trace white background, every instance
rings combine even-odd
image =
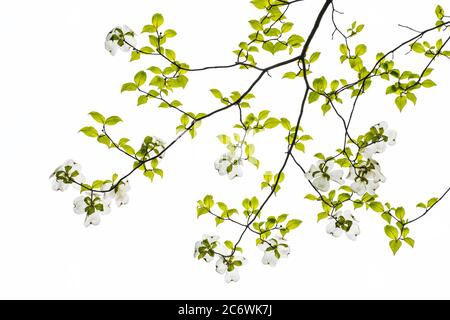
[[[429,216],[411,226],[411,236],[417,240],[415,249],[404,246],[395,258],[391,254],[380,217],[372,212],[358,212],[362,233],[357,242],[332,238],[324,232],[325,223],[316,223],[317,206],[301,198],[312,191],[294,166],[289,165],[282,191],[267,207],[266,215],[287,212],[305,221],[300,228],[289,236],[292,253],[274,269],[260,264],[261,254],[251,236],[244,239],[249,264],[241,268],[241,282],[227,285],[214,270],[214,265],[193,260],[193,244],[205,233],[221,235],[222,239],[235,240],[239,230],[223,224],[216,230],[212,219],[204,216],[197,221],[195,209],[196,201],[208,193],[238,208],[244,196],[265,195],[259,187],[264,170],[277,171],[284,155],[283,131],[279,128],[255,137],[256,154],[262,161],[260,172],[246,164],[244,177],[231,182],[215,173],[213,162],[224,150],[215,137],[219,133],[230,133],[238,115],[234,109],[205,121],[194,141],[187,137],[171,149],[162,163],[166,177],[151,184],[139,174],[132,177],[131,204],[104,217],[99,227],[82,227],[83,218],[72,212],[73,188],[64,194],[52,192],[47,177],[57,165],[70,157],[81,163],[88,179],[107,178],[112,172],[125,173],[131,165],[120,153],[109,150],[76,132],[83,126],[93,124],[86,113],[95,110],[110,115],[117,114],[125,120],[110,133],[115,137],[130,136],[136,146],[144,135],[156,135],[168,140],[172,139],[179,116],[174,111],[157,109],[154,105],[136,106],[136,93],[120,94],[120,84],[130,81],[137,71],[162,62],[156,58],[130,63],[128,53],[112,57],[103,48],[104,37],[112,27],[124,23],[139,32],[155,12],[162,12],[166,19],[165,26],[178,30],[178,36],[169,42],[181,58],[193,67],[234,62],[231,50],[251,32],[247,21],[261,15],[247,1],[175,0],[29,1],[19,0],[0,3],[0,23],[2,34],[0,59],[1,161],[2,170],[0,222],[0,298],[109,298],[168,299],[245,298],[249,299],[376,298],[450,298],[449,198],[439,204]],[[383,95],[388,82],[376,82],[370,93],[361,98],[351,132],[357,134],[384,119],[399,132],[398,144],[379,157],[388,182],[379,189],[381,199],[406,208],[410,218],[418,215],[415,204],[442,193],[450,182],[448,138],[449,107],[448,103],[450,62],[439,58],[432,78],[439,87],[421,90],[417,106],[409,106],[400,114],[393,103],[393,97]],[[434,1],[351,1],[336,0],[336,8],[346,13],[337,19],[344,29],[355,20],[366,23],[365,32],[351,44],[368,44],[367,64],[373,64],[376,52],[389,50],[401,41],[413,36],[413,32],[397,27],[399,22],[422,30],[435,24]],[[177,95],[187,109],[199,112],[219,107],[208,91],[214,86],[225,92],[246,89],[257,74],[252,71],[228,70],[191,74],[188,89]],[[302,81],[278,80],[289,68],[274,72],[256,87],[255,111],[270,108],[275,116],[295,117],[303,89]],[[319,103],[307,107],[302,126],[315,140],[307,144],[308,155],[298,155],[306,168],[312,161],[311,154],[321,151],[330,155],[341,143],[341,124],[331,112],[325,119],[321,115]],[[331,40],[332,29],[329,11],[310,50],[324,52],[314,68],[315,76],[353,79],[354,75],[339,63],[337,53],[341,39]],[[293,29],[306,37],[323,2],[310,0],[296,5],[288,15],[296,24]],[[427,61],[401,50],[395,56],[404,62],[398,66],[420,72]],[[263,54],[261,65],[268,65],[284,58]],[[147,40],[143,35],[138,42],[143,45]]]

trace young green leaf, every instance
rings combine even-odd
[[[153,15],[152,20],[152,24],[155,28],[159,28],[164,22],[164,20],[163,16],[159,13]]]
[[[298,227],[302,222],[302,221],[297,219],[293,219],[289,221],[286,225],[286,229],[288,229],[290,231]]]
[[[116,116],[112,116],[108,118],[107,118],[105,122],[105,125],[112,126],[120,122],[122,122],[122,119],[120,117]]]
[[[86,136],[91,137],[98,137],[98,133],[96,129],[94,127],[90,126],[80,129],[79,131],[85,134]]]
[[[104,124],[105,120],[105,117],[99,113],[94,111],[93,111],[88,114],[97,122],[101,124]]]

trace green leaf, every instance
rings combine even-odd
[[[298,75],[294,72],[286,72],[283,76],[282,78],[285,79],[283,78],[291,79],[295,79],[297,76]]]
[[[395,99],[395,103],[399,110],[402,111],[405,106],[406,106],[407,102],[407,97],[405,96],[399,96]]]
[[[316,101],[320,98],[320,95],[318,93],[314,92],[310,92],[308,99],[308,101],[310,104]]]
[[[276,218],[272,216],[270,218],[269,216],[265,224],[266,231],[267,230],[273,229],[271,228],[274,227],[276,223]]]
[[[146,95],[141,95],[141,97],[140,95],[138,99],[138,103],[137,105],[139,106],[143,104],[146,104],[148,101],[148,96]]]
[[[233,243],[230,241],[228,240],[224,242],[225,246],[229,249],[232,250],[233,248]]]
[[[164,34],[165,37],[170,38],[175,37],[177,35],[176,31],[172,29],[169,29],[165,31]]]
[[[122,122],[122,119],[120,117],[116,116],[112,116],[108,118],[107,118],[105,122],[105,125],[112,126],[120,122]]]
[[[212,89],[210,90],[211,92],[214,96],[215,97],[218,99],[223,99],[223,95],[222,94],[218,89]]]
[[[280,120],[276,118],[270,117],[272,118],[268,118],[264,123],[264,128],[266,128],[271,129],[276,127],[280,124]]]
[[[153,15],[152,20],[152,24],[155,28],[159,28],[164,22],[164,20],[163,16],[159,13]]]
[[[156,32],[156,28],[152,25],[145,25],[142,30],[141,32],[144,33],[154,33]]]
[[[427,204],[427,208],[429,208],[433,206],[438,202],[438,198],[430,198],[432,199],[428,200]]]
[[[176,55],[174,51],[169,49],[166,49],[165,52],[166,57],[170,60],[173,61],[177,60],[176,59]]]
[[[312,201],[316,201],[318,199],[317,196],[316,196],[312,194],[307,194],[304,198]]]
[[[384,220],[390,224],[392,219],[392,216],[388,213],[382,213],[381,216]]]
[[[429,79],[426,80],[422,82],[422,86],[426,88],[430,88],[436,86],[436,83],[433,81]]]
[[[395,215],[399,220],[403,220],[403,219],[405,215],[405,211],[403,207],[400,207],[395,210]]]
[[[318,214],[317,217],[317,222],[318,222],[324,219],[328,218],[329,214],[326,212],[322,212]]]
[[[284,128],[287,130],[290,130],[291,129],[291,125],[289,120],[285,118],[281,118],[280,120],[283,127]]]
[[[214,202],[213,197],[212,195],[207,195],[206,197],[205,195],[203,202],[206,208],[210,209],[214,206]]]
[[[249,21],[250,24],[254,30],[258,31],[262,31],[263,29],[263,27],[259,21],[255,20],[253,20]]]
[[[134,51],[132,51],[130,61],[132,61],[139,60],[140,58],[140,52]]]
[[[436,15],[439,20],[443,19],[445,15],[444,8],[443,10],[442,6],[438,5],[437,6],[435,10]]]
[[[372,210],[376,212],[383,213],[385,211],[384,208],[383,204],[379,202],[371,202],[369,205],[369,206]]]
[[[321,54],[321,52],[316,52],[312,54],[309,60],[310,63],[313,63],[318,60]]]
[[[265,42],[262,46],[263,49],[273,54],[275,54],[274,46],[272,42]]]
[[[394,255],[395,255],[402,245],[402,242],[399,240],[391,240],[389,243],[389,245]]]
[[[249,158],[253,155],[255,150],[255,146],[252,144],[247,144],[245,148],[245,152],[248,159]]]
[[[141,71],[137,73],[134,78],[134,81],[137,87],[139,87],[144,84],[145,84],[146,80],[147,80],[147,76],[145,72],[143,71]]]
[[[321,77],[316,79],[313,81],[313,86],[316,91],[323,92],[326,90],[327,86],[327,79],[326,81],[325,77]]]
[[[424,47],[421,43],[417,42],[415,42],[415,43],[411,45],[411,49],[415,52],[420,53],[424,53],[426,51]]]
[[[283,33],[287,33],[288,32],[292,29],[293,25],[293,23],[289,22],[287,22],[283,24],[281,28],[281,32]]]
[[[287,219],[288,215],[289,214],[282,214],[280,215],[279,215],[276,221],[277,224],[279,224],[283,222]]]
[[[248,158],[248,161],[252,164],[257,168],[259,168],[260,162],[259,160],[253,157],[249,157],[251,158]]]
[[[86,136],[91,137],[98,137],[98,133],[96,129],[94,127],[90,126],[80,129],[79,132],[80,132],[84,133]]]
[[[414,106],[417,102],[417,98],[415,94],[411,92],[408,92],[406,96],[407,96],[407,99],[411,101],[412,103],[413,101]]]
[[[302,221],[297,219],[293,219],[289,221],[286,225],[286,229],[288,229],[290,231],[298,227],[302,222]]]
[[[105,120],[105,117],[99,113],[94,111],[90,112],[89,114],[95,121],[99,123],[104,124]]]
[[[200,206],[198,207],[197,208],[197,218],[201,216],[202,215],[207,214],[208,212],[207,208]],[[148,177],[151,179],[153,178]],[[149,170],[148,172],[150,172]]]
[[[99,135],[97,139],[98,142],[104,144],[109,147],[111,146],[111,143],[109,138],[105,135]]]
[[[404,243],[405,242],[413,248],[414,248],[415,241],[411,238],[408,237],[404,239]]]
[[[355,52],[357,56],[361,56],[365,54],[367,52],[367,48],[366,45],[362,44],[361,44],[356,47]]]
[[[121,92],[128,91],[136,91],[137,89],[137,87],[135,83],[126,83],[122,85]]]
[[[393,226],[389,225],[386,225],[384,229],[386,235],[390,238],[394,240],[398,239],[399,234],[397,229]]]
[[[226,144],[232,143],[231,142],[231,138],[226,135],[225,135],[221,134],[223,135],[218,135],[217,137],[221,143]]]

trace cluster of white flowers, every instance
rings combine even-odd
[[[154,136],[151,137],[152,141],[152,142],[155,147],[155,149],[151,152],[154,152],[158,154],[160,159],[163,159],[165,155],[165,153],[161,153],[164,148],[165,150],[166,146],[166,142],[162,139],[158,137]],[[149,155],[153,156],[152,154]],[[162,149],[159,149],[160,148]]]
[[[128,180],[123,180],[116,187],[111,190],[114,182],[106,182],[101,189],[106,192],[98,193],[87,191],[83,192],[83,194],[74,200],[74,212],[77,214],[86,214],[84,225],[87,227],[90,225],[98,225],[101,220],[101,216],[111,212],[111,208],[112,200],[115,200],[117,207],[121,207],[122,205],[126,205],[129,201],[129,197],[127,193],[130,189],[130,185]]]
[[[219,257],[216,263],[216,271],[220,274],[224,274],[225,283],[236,282],[240,280],[240,275],[238,270],[235,266],[241,266],[247,262],[246,258],[242,256],[234,256],[225,259],[223,256],[219,256]]]
[[[361,196],[365,194],[374,195],[381,182],[385,183],[386,179],[381,172],[380,163],[372,158],[376,154],[384,152],[388,145],[394,145],[396,142],[397,132],[388,128],[388,124],[384,121],[371,127],[369,133],[361,137],[364,147],[359,151],[363,158],[357,165],[350,166],[347,177],[351,182],[349,186],[353,192]],[[318,161],[316,165],[312,165],[310,169],[305,173],[305,177],[310,181],[317,190],[324,192],[330,191],[330,180],[342,185],[345,183],[342,170],[332,170],[334,165],[334,159],[328,159],[324,161]],[[339,212],[331,217],[332,221],[327,225],[326,232],[336,237],[340,236],[344,230],[349,238],[353,240],[360,234],[360,229],[355,217],[348,211],[343,212]]]
[[[277,263],[280,258],[287,258],[290,252],[290,249],[286,242],[283,238],[276,236],[277,237],[267,240],[258,246],[264,253],[262,259],[262,263],[266,265],[271,265],[269,266],[275,267]]]
[[[116,27],[109,32],[106,38],[105,43],[105,49],[111,53],[112,55],[116,54],[119,48],[125,52],[136,46],[135,32],[131,30],[128,26],[124,25],[123,27]]]
[[[218,257],[215,268],[218,273],[224,275],[225,282],[229,283],[239,281],[240,277],[239,272],[237,268],[241,266],[247,262],[246,258],[238,255],[231,255],[231,251],[222,245],[218,242],[219,238],[218,236],[203,235],[202,240],[195,243],[194,257],[198,259],[202,259],[208,263],[212,261],[216,256]]]
[[[65,191],[71,185],[82,192],[80,196],[74,199],[73,203],[74,207],[73,211],[77,214],[86,214],[84,225],[86,226],[99,224],[101,219],[101,214],[108,214],[111,210],[111,202],[114,199],[118,207],[129,203],[129,197],[127,193],[130,189],[130,185],[127,179],[119,182],[118,184],[113,181],[107,181],[101,186],[101,190],[97,192],[82,190],[85,179],[81,172],[81,166],[72,160],[68,160],[58,167],[57,167],[50,177],[52,185],[52,189],[56,191]]]
[[[60,166],[58,166],[50,176],[52,187],[53,190],[58,191],[64,191],[68,189],[69,185],[73,185],[76,189],[80,189],[80,184],[85,183],[85,177],[81,173],[81,166],[73,160],[67,160]]]
[[[220,158],[216,160],[214,164],[215,168],[221,176],[228,175],[228,179],[233,179],[236,177],[243,177],[243,162],[241,158],[237,156],[234,152],[228,152],[230,153],[223,154]]]
[[[361,150],[361,154],[367,159],[371,159],[374,154],[381,153],[385,151],[388,145],[395,145],[396,142],[397,132],[391,129],[388,129],[388,125],[387,122],[382,122],[377,124],[372,127],[378,133],[382,136],[382,141],[380,141],[373,143]]]
[[[371,132],[375,137],[375,142],[370,143],[360,151],[363,156],[366,160],[365,162],[357,167],[351,167],[348,178],[354,181],[350,186],[354,192],[361,196],[367,193],[371,195],[375,195],[375,192],[378,187],[380,182],[385,182],[386,178],[381,172],[380,164],[376,160],[372,159],[374,155],[384,152],[388,145],[394,145],[396,142],[397,132],[388,128],[388,124],[386,122],[382,122],[375,125],[371,128]]]
[[[348,238],[352,240],[356,240],[360,233],[360,230],[358,222],[350,211],[343,212],[339,211],[329,219],[331,220],[326,227],[326,232],[331,235],[335,237],[340,237],[344,231]]]
[[[333,161],[325,161],[319,160],[316,165],[311,165],[310,169],[305,173],[305,177],[320,191],[327,192],[330,188],[330,180],[336,182],[341,185],[344,184],[343,175],[344,174],[343,170],[332,170],[334,165]]]
[[[130,189],[129,179],[125,179],[116,187],[112,190],[108,192],[105,192],[104,197],[105,200],[110,202],[114,199],[116,203],[117,207],[128,204],[129,200],[128,192]],[[111,189],[112,185],[113,185],[112,182],[108,182],[103,185],[102,190],[106,191]]]
[[[349,173],[348,178],[354,181],[350,186],[352,190],[356,193],[361,196],[367,193],[371,195],[375,195],[376,189],[380,186],[380,182],[385,182],[386,178],[381,172],[379,163],[373,159],[368,159],[365,163],[357,168],[351,167]]]
[[[92,224],[93,225],[99,225],[101,218],[100,214],[106,214],[110,213],[111,209],[111,201],[108,202],[103,196],[96,194],[92,194],[87,192],[82,195],[78,197],[74,200],[74,209],[73,209],[76,214],[86,214],[84,225],[87,227]]]

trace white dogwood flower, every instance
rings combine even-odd
[[[104,198],[106,201],[110,201],[115,198],[116,205],[119,207],[128,204],[129,200],[128,192],[130,189],[129,179],[124,179],[126,180],[121,181],[118,186],[112,190],[104,194]],[[113,183],[109,182],[103,185],[102,190],[106,191],[107,190],[111,189]]]
[[[81,166],[73,160],[66,160],[62,165],[58,166],[50,176],[52,187],[53,190],[58,191],[64,191],[68,189],[69,185],[73,185],[76,189],[80,189],[80,186],[77,184],[81,184],[85,182],[85,178],[83,174],[81,174]]]
[[[93,225],[99,225],[101,218],[100,214],[107,214],[111,212],[110,202],[103,197],[97,194],[91,194],[87,191],[85,194],[78,197],[74,199],[74,212],[77,214],[86,214],[84,225],[87,227],[92,224]]]
[[[262,263],[266,265],[271,265],[269,266],[275,267],[277,263],[280,258],[287,258],[290,252],[290,247],[286,244],[285,240],[277,236],[276,237],[268,240],[257,246],[265,252],[262,258]]]
[[[243,170],[242,159],[232,152],[228,152],[230,153],[223,154],[220,158],[216,160],[214,164],[215,168],[221,176],[228,175],[229,179],[233,179],[236,177],[243,177]]]
[[[224,258],[223,256],[219,256],[218,260],[216,262],[216,271],[220,274],[225,274],[224,278],[226,283],[236,282],[240,280],[239,270],[238,272],[237,266],[241,266],[247,262],[246,258],[239,256],[235,256],[228,258]]]
[[[370,159],[372,158],[374,154],[381,153],[385,151],[388,145],[394,145],[396,142],[397,132],[391,129],[388,129],[388,125],[386,122],[382,122],[372,126],[381,136],[379,141],[369,145],[361,150],[361,153],[365,158]]]
[[[326,232],[331,235],[335,237],[339,237],[344,231],[348,238],[352,240],[356,240],[360,233],[360,230],[358,222],[350,211],[340,212],[339,210],[334,217],[330,217],[331,221],[329,223],[326,227]]]
[[[194,258],[201,259],[202,259],[207,262],[211,262],[214,258],[215,254],[214,252],[217,247],[218,249],[218,243],[219,237],[217,236],[203,235],[203,236],[202,240],[195,243]]]
[[[381,169],[379,163],[372,159],[368,159],[366,163],[356,168],[351,167],[349,171],[348,178],[355,181],[350,185],[352,190],[356,193],[361,196],[367,193],[371,195],[375,195],[377,188],[381,185],[378,183],[386,181],[386,177],[381,173]]]
[[[344,172],[341,170],[336,170],[332,171],[334,163],[330,161],[326,162],[321,160],[315,165],[311,165],[310,169],[305,173],[305,177],[320,191],[327,192],[330,188],[330,180],[334,181],[341,185],[344,184],[343,175]]]
[[[128,26],[124,25],[123,27],[116,27],[109,32],[106,38],[105,43],[105,49],[111,53],[112,55],[116,54],[119,48],[125,52],[130,50],[131,48],[136,47],[136,43],[135,34]]]
[[[158,149],[158,154],[160,159],[163,159],[165,155],[165,153],[161,153],[164,148],[165,150],[166,146],[166,142],[162,139],[155,136],[152,137],[154,142],[157,147],[161,147],[159,148]]]
[[[89,227],[91,225],[99,225],[100,221],[101,221],[101,217],[100,213],[96,211],[96,212],[93,213],[89,215],[86,215],[85,222],[84,220],[84,225],[85,227]]]
[[[86,198],[90,198],[87,196],[80,196],[74,199],[76,200],[73,201],[74,207],[74,212],[77,214],[84,214],[86,213],[86,209],[88,205],[88,202],[85,201]]]

